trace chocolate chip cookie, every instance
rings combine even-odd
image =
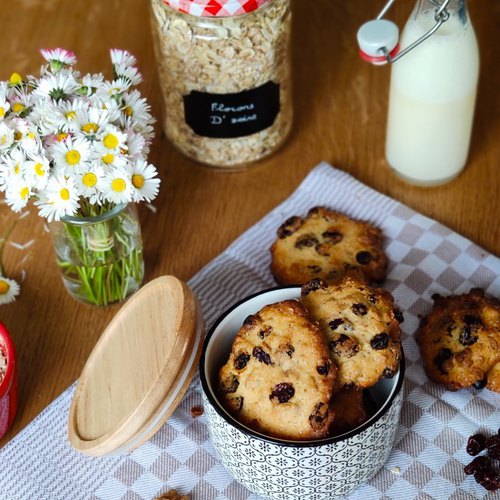
[[[495,392],[500,392],[500,300],[486,297],[482,289],[473,289],[467,294],[444,297],[437,295],[433,295],[434,305],[428,316],[422,319],[416,335],[416,339],[421,351],[425,371],[431,380],[445,385],[448,389],[453,390],[473,386],[480,388],[485,386]]]
[[[226,409],[238,420],[250,427],[267,435],[286,439],[305,440],[326,437],[333,416],[329,406],[336,369],[330,358],[326,340],[320,329],[308,316],[307,312],[298,300],[288,300],[266,306],[245,320],[234,341],[228,362],[219,371],[219,392]]]
[[[381,282],[386,278],[387,258],[382,248],[382,234],[381,230],[366,222],[351,219],[343,214],[319,206],[310,210],[305,218],[294,216],[285,221],[277,230],[277,239],[270,249],[272,257],[271,271],[278,284],[303,284],[315,278],[329,279],[343,273],[348,269],[358,268],[369,281]]]
[[[382,377],[391,378],[398,368],[398,364],[401,354],[401,332],[399,324],[402,315],[395,307],[392,295],[383,289],[371,287],[351,273],[332,281],[328,282],[316,278],[302,286],[301,297],[302,302],[314,320],[318,321],[327,338],[331,357],[338,368],[333,390],[355,388],[367,388],[373,385]]]

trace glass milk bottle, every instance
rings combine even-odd
[[[402,33],[400,47],[402,51],[431,30],[436,23],[438,15],[442,15],[444,21],[434,33],[392,64],[386,144],[386,158],[395,173],[411,183],[426,185],[437,185],[451,180],[461,172],[467,160],[473,119],[479,68],[479,55],[475,33],[469,18],[465,0],[450,0],[441,4],[435,0],[419,0]],[[439,8],[447,2],[446,9]]]

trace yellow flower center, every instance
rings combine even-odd
[[[17,175],[21,172],[21,168],[19,163],[17,163],[14,167],[14,174]]]
[[[123,110],[125,114],[125,115],[129,117],[133,115],[133,110],[131,106],[126,106]]]
[[[9,81],[12,85],[17,85],[21,83],[22,83],[23,80],[21,75],[19,73],[15,72],[10,76]]]
[[[17,140],[21,140],[22,138],[22,133],[19,131],[15,131],[14,134],[14,139]]]
[[[45,171],[42,164],[40,163],[36,163],[34,167],[34,168],[36,175],[40,176],[41,178],[45,173]]]
[[[69,120],[73,120],[75,118],[76,114],[76,112],[74,111],[69,111],[65,113],[65,117]]]
[[[76,150],[70,150],[65,154],[66,161],[69,165],[73,166],[79,163],[81,158],[81,157],[80,153]]]
[[[98,129],[98,125],[96,123],[90,122],[88,123],[87,123],[82,126],[82,131],[86,133],[96,133]]]
[[[109,149],[113,149],[117,147],[119,143],[118,138],[114,135],[112,134],[108,134],[104,137],[103,141],[104,145]]]
[[[83,184],[88,187],[93,187],[96,185],[97,181],[97,177],[94,173],[90,172],[83,174],[82,180]]]
[[[0,107],[0,117],[4,117],[5,115],[5,111],[4,107]]]
[[[25,108],[25,106],[21,103],[17,102],[19,103],[14,103],[12,106],[12,111],[13,109],[14,113],[21,113]]]
[[[0,295],[4,295],[7,294],[10,288],[10,285],[5,281],[0,279]]]
[[[112,154],[110,153],[108,154],[107,154],[102,157],[102,161],[107,164],[112,164],[115,158],[116,157]]]
[[[29,188],[27,187],[23,187],[20,192],[20,195],[23,200],[27,198],[29,194]]]
[[[0,140],[0,144],[4,145],[6,144],[8,140],[8,136],[4,134],[4,135],[1,136]]]
[[[145,180],[143,176],[139,174],[134,174],[132,177],[132,184],[133,184],[135,188],[140,189],[144,186]]]
[[[60,195],[61,199],[66,201],[70,199],[70,193],[68,189],[66,188],[62,188],[60,191]]]
[[[36,137],[35,136],[33,132],[31,131],[27,133],[27,137],[32,140]]]
[[[63,132],[57,135],[57,140],[60,142],[64,140],[68,137],[68,134]]]
[[[120,178],[118,178],[113,180],[111,186],[114,192],[121,192],[125,190],[126,186],[126,184],[124,180]]]

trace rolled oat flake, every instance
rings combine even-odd
[[[291,23],[290,0],[152,0],[152,22],[161,89],[165,106],[163,124],[168,139],[186,155],[198,161],[221,169],[232,170],[241,168],[272,153],[286,140],[292,124],[292,111],[289,44]]]

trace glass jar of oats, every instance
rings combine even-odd
[[[225,170],[239,169],[274,152],[286,139],[292,124],[291,80],[289,47],[291,22],[290,0],[151,0],[154,41],[164,105],[163,127],[168,139],[186,155],[202,163]]]

